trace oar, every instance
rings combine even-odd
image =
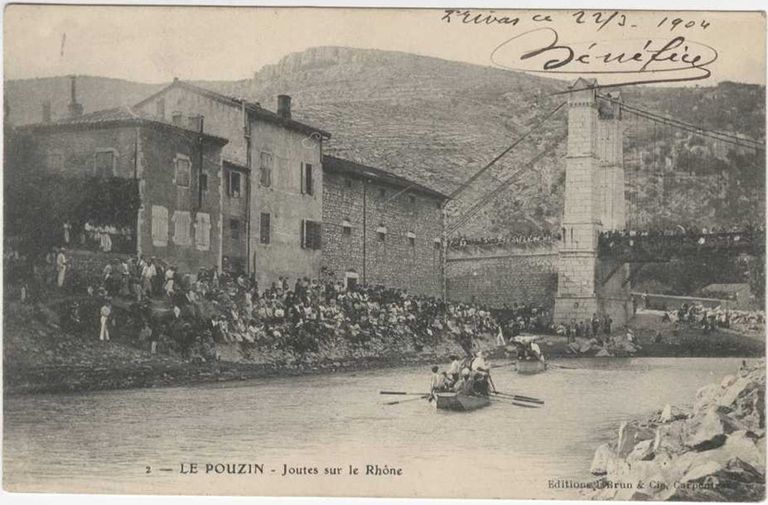
[[[384,405],[394,405],[412,401],[420,400],[428,398],[427,397],[427,395],[423,395],[425,396],[421,396],[414,398],[402,400],[387,402],[384,403]]]
[[[415,395],[424,396],[430,394],[428,393],[421,392],[419,393],[413,393],[398,391],[380,391],[379,395],[380,394],[385,395]]]
[[[523,403],[512,400],[508,398],[503,397],[501,398],[492,398],[492,400],[502,403],[506,404],[510,404],[516,406],[530,408],[540,408],[541,405]]]
[[[552,363],[548,363],[547,362],[548,366],[550,366],[563,369],[573,370],[577,370],[577,368],[573,367],[566,366],[554,364]]]
[[[501,392],[496,391],[498,392],[494,393],[504,398],[508,398],[514,400],[535,403],[543,404],[546,403],[542,400],[535,398],[522,395],[518,395]]]
[[[517,395],[511,395],[507,397],[504,398],[509,398],[513,400],[531,403],[534,403],[543,405],[545,402],[542,400],[535,398],[525,396]]]

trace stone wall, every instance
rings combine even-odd
[[[557,284],[558,254],[556,245],[532,249],[498,248],[471,248],[460,252],[450,251],[446,267],[447,287],[448,300],[479,303],[500,309],[507,305],[528,303],[549,308],[554,306]]]
[[[441,248],[434,242],[442,235],[442,215],[439,198],[401,187],[347,174],[326,171],[323,188],[323,266],[338,279],[356,275],[359,281],[405,289],[413,293],[439,297],[442,291],[441,270]],[[377,231],[382,225],[386,230],[385,238],[381,239]],[[346,234],[343,225],[345,221],[350,225]]]

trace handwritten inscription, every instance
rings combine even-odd
[[[710,22],[703,18],[684,18],[659,15],[655,18],[633,16],[631,12],[609,11],[553,11],[549,13],[533,13],[523,12],[519,15],[505,15],[490,11],[478,11],[446,8],[441,19],[444,23],[504,27],[514,33],[493,49],[490,58],[493,65],[510,70],[547,74],[614,75],[613,85],[692,81],[709,78],[711,74],[710,66],[718,59],[716,48],[690,38],[710,27]],[[584,41],[563,40],[556,27],[573,37],[573,25],[579,26],[579,33],[592,30],[603,38],[611,27],[614,34],[620,29],[621,37],[613,40],[588,39]],[[638,19],[645,21],[645,30],[632,31],[639,28]],[[642,31],[655,33],[651,36],[642,36]],[[626,36],[635,32],[639,37]]]

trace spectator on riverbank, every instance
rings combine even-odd
[[[108,324],[109,324],[110,318],[112,311],[111,298],[106,298],[105,302],[102,306],[100,310],[100,326],[99,341],[108,341],[110,340]]]

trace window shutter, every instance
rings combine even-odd
[[[199,213],[196,215],[195,234],[195,238],[196,248],[202,251],[206,251],[210,249],[210,215],[206,213]]]
[[[306,190],[305,185],[305,178],[304,171],[305,169],[303,161],[300,165],[300,190],[301,194],[305,194]],[[302,230],[304,229],[302,224]]]
[[[159,247],[164,247],[167,245],[168,231],[168,212],[166,208],[162,206],[156,206],[152,205],[152,241],[154,246]]]
[[[312,175],[313,177],[312,168],[313,168],[311,164],[305,164],[305,180],[306,192],[309,196],[313,194],[313,180]]]
[[[301,223],[301,227],[300,238],[301,248],[306,248],[306,220],[302,220]]]

